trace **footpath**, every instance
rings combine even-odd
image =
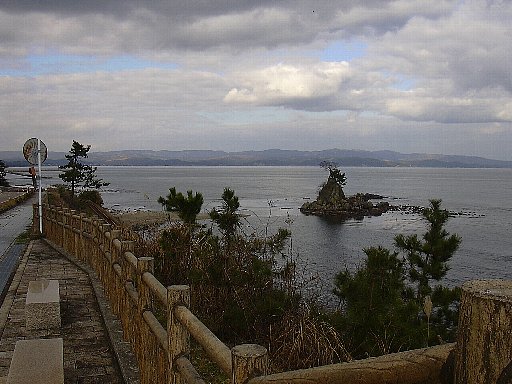
[[[31,225],[32,215],[32,204],[36,202],[36,197],[33,197],[15,207],[1,214],[0,215],[0,256],[5,253],[19,234],[25,231],[27,226]],[[7,193],[3,192],[0,196],[1,199]]]
[[[0,215],[0,283],[7,287],[3,292],[3,301],[0,308],[0,383],[6,382],[16,343],[21,340],[63,338],[63,355],[64,383],[74,384],[101,383],[138,383],[138,374],[136,364],[133,357],[128,354],[120,333],[113,334],[112,323],[116,321],[112,314],[101,287],[90,270],[49,245],[45,240],[32,240],[28,244],[16,244],[14,240],[20,233],[24,232],[31,223],[33,198],[26,202]],[[49,330],[28,330],[26,326],[26,300],[29,282],[42,279],[58,280],[60,293],[60,307],[61,327]],[[31,364],[27,361],[27,368]]]
[[[33,197],[6,212],[0,214],[0,300],[2,299],[9,285],[10,280],[26,246],[26,244],[16,243],[16,239],[21,233],[25,232],[32,222],[32,205],[37,199]],[[8,194],[4,192],[0,195],[0,198],[4,198]]]

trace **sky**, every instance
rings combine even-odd
[[[202,149],[233,151],[272,149],[322,150],[332,148],[471,155],[512,161],[512,1],[415,0],[335,0],[100,0],[80,1],[58,0],[0,0],[0,150],[20,150],[27,139],[37,137],[44,141],[49,151],[69,151],[73,139],[91,146],[91,151],[134,149],[171,150]]]

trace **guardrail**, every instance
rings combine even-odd
[[[122,324],[124,338],[129,341],[136,356],[141,374],[141,383],[202,383],[203,381],[189,360],[191,335],[222,371],[232,378],[232,383],[242,383],[257,373],[262,374],[266,373],[268,354],[265,348],[257,345],[247,344],[230,349],[222,342],[189,310],[190,298],[190,287],[181,285],[165,287],[153,275],[154,259],[147,257],[136,257],[133,253],[134,242],[120,240],[121,231],[113,226],[93,217],[64,208],[43,205],[43,233],[45,237],[94,269],[103,285],[107,296],[111,303],[114,314],[118,316]],[[36,218],[38,210],[33,210]]]
[[[189,310],[190,298],[190,287],[182,285],[164,287],[154,275],[154,259],[149,257],[135,257],[133,241],[124,241],[118,228],[99,219],[66,208],[43,205],[43,235],[49,240],[92,267],[97,274],[111,303],[113,311],[119,318],[122,324],[124,338],[130,342],[138,362],[142,383],[204,383],[189,359],[191,336],[199,344],[217,366],[230,377],[232,383],[347,383],[400,383],[404,384],[423,383],[441,383],[448,357],[454,348],[453,344],[400,353],[364,360],[268,375],[268,353],[264,347],[253,344],[240,345],[230,349],[221,341]],[[33,222],[38,222],[38,211],[35,205]]]

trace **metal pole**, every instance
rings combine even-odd
[[[39,183],[38,187],[39,197],[39,226],[40,234],[44,233],[43,232],[42,223],[42,185],[41,164],[41,142],[39,138],[38,139],[38,165]]]

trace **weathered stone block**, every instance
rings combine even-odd
[[[60,384],[64,383],[63,355],[63,338],[57,338],[55,339],[43,339],[21,340],[17,342],[15,348],[8,375],[7,384],[31,384],[35,383],[42,384]]]
[[[26,326],[27,330],[34,330],[60,328],[61,324],[60,311],[60,305],[59,284],[58,280],[51,280],[41,279],[43,280],[30,281],[27,293],[25,310],[26,314]]]

